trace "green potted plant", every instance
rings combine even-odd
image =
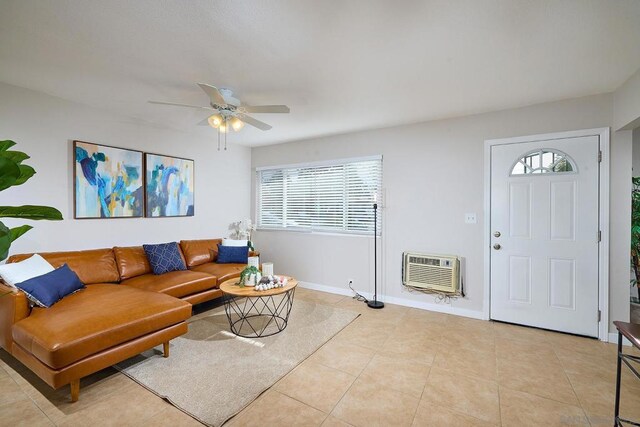
[[[16,144],[16,142],[9,140],[0,141],[0,192],[14,186],[22,185],[33,176],[37,172],[30,166],[21,163],[30,158],[27,154],[19,151],[8,150]],[[62,215],[60,211],[53,207],[33,205],[24,205],[22,206],[0,206],[0,217],[7,218],[19,218],[33,220],[63,220]],[[7,258],[11,244],[18,238],[34,227],[29,225],[22,225],[14,228],[10,228],[0,221],[0,261]]]
[[[634,277],[631,281],[631,287],[640,287],[640,177],[632,177],[632,210],[631,233],[631,265],[634,273]],[[631,297],[636,300],[631,302],[640,303],[638,297]]]
[[[236,284],[242,287],[247,286],[247,281],[253,273],[255,280],[254,278],[254,283],[249,283],[249,286],[253,286],[257,284],[260,280],[261,276],[261,272],[257,267],[253,266],[247,266],[240,274],[239,280]]]

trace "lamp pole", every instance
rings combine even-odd
[[[373,300],[368,300],[367,305],[371,308],[380,309],[384,307],[384,303],[380,301],[377,301],[377,210],[378,206],[376,202],[377,200],[377,195],[374,195],[373,212],[374,210],[374,296]]]

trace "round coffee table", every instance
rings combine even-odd
[[[288,278],[285,286],[264,291],[257,291],[251,286],[242,287],[236,284],[237,278],[227,280],[220,285],[220,289],[223,293],[224,306],[231,330],[235,335],[248,338],[259,338],[274,335],[284,330],[287,326],[290,313],[292,308],[294,295],[298,282],[291,277],[283,276]]]

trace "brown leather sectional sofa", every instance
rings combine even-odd
[[[217,298],[222,295],[218,285],[229,278],[238,277],[245,264],[216,264],[217,246],[221,239],[181,241],[179,245],[188,269],[154,276],[142,247],[123,247],[67,252],[39,253],[56,268],[67,263],[85,285],[86,289],[68,296],[49,308],[31,307],[24,293],[0,284],[0,306],[0,345],[55,389],[70,383],[72,401],[77,401],[79,394],[80,378],[112,365],[163,343],[164,356],[168,357],[170,340],[187,332],[187,319],[192,315],[192,305]],[[31,254],[12,255],[7,262],[15,262],[28,258]]]

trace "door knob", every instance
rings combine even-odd
[[[497,238],[501,236],[501,233],[499,231],[495,231],[494,233],[494,237],[496,237]]]
[[[501,245],[496,243],[496,244],[493,245],[493,247],[495,250],[499,250],[501,249]]]

